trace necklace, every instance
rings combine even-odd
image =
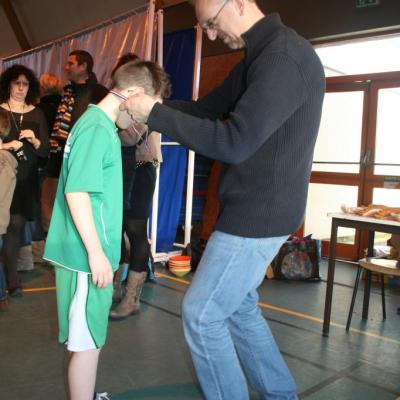
[[[18,126],[14,115],[11,108],[9,101],[7,101],[7,102],[12,119],[14,123],[15,129],[16,127],[17,132],[20,132],[21,130],[22,125],[24,116],[25,102],[22,107],[22,112],[20,116],[19,125],[20,126]]]

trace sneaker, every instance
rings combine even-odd
[[[96,392],[94,394],[93,400],[110,400],[110,398],[107,392],[100,393]]]

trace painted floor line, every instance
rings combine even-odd
[[[165,278],[174,281],[182,283],[189,285],[190,283],[190,281],[180,278],[172,277],[172,276],[157,272],[155,272],[155,276],[158,277]]]
[[[274,311],[304,319],[323,324],[323,319],[306,314],[298,312],[288,309],[275,306],[267,303],[259,302],[258,305],[262,308]],[[354,328],[350,328],[350,331],[356,333],[377,339],[379,339],[383,341],[400,345],[400,340],[393,339],[376,334],[364,331]],[[189,285],[190,281],[184,279],[172,277],[168,275],[160,273],[156,273],[156,276]],[[346,328],[346,326],[335,322],[331,321],[330,325],[333,326],[344,329]]]
[[[323,324],[323,319],[319,318],[306,314],[298,312],[292,310],[271,305],[263,302],[259,302],[259,307],[266,309],[308,320],[321,324]],[[350,331],[362,335],[381,340],[386,342],[395,344],[400,345],[400,340],[390,338],[376,334],[364,331],[354,328],[350,328]],[[190,281],[185,279],[173,277],[162,273],[156,272],[156,277],[162,278],[181,283],[188,285],[190,284]],[[23,292],[30,293],[35,292],[54,291],[56,287],[48,287],[44,288],[39,288],[23,289]],[[344,325],[331,321],[330,325],[333,326],[344,329],[346,328]]]
[[[43,288],[28,288],[21,290],[25,293],[40,292],[52,291],[55,291],[56,288],[54,287],[45,287]]]

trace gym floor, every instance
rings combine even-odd
[[[400,304],[400,289],[387,287],[386,294],[387,320],[382,320],[380,290],[374,286],[371,294],[369,318],[365,323],[361,319],[363,284],[359,289],[350,332],[345,332],[345,327],[356,269],[353,264],[337,262],[336,270],[330,335],[327,339],[321,335],[326,283],[327,261],[323,260],[321,266],[321,283],[265,280],[260,289],[260,305],[280,347],[282,353],[297,382],[299,398],[311,400],[377,400],[396,399],[400,394],[400,316],[396,312]],[[161,265],[157,269],[157,284],[147,283],[143,291],[141,313],[122,321],[110,322],[108,341],[101,356],[96,390],[109,392],[112,400],[146,399],[150,400],[203,399],[182,333],[180,303],[190,281],[190,274],[178,280]],[[66,400],[64,379],[66,360],[66,353],[63,346],[57,343],[57,323],[53,268],[36,264],[35,271],[21,273],[24,287],[24,297],[17,299],[10,299],[9,310],[0,314],[0,400]],[[258,395],[251,391],[251,399],[259,399]]]

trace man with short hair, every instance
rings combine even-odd
[[[93,71],[94,62],[92,57],[87,51],[81,50],[75,50],[70,53],[67,61],[64,67],[69,83],[64,87],[61,100],[58,108],[54,125],[50,137],[50,154],[48,162],[46,166],[46,177],[43,183],[41,204],[42,208],[42,222],[45,232],[47,232],[50,221],[57,185],[62,163],[64,147],[70,131],[75,123],[87,108],[89,103],[97,103],[108,90],[102,85],[98,83],[96,76]],[[102,93],[100,97],[96,94]]]
[[[244,400],[249,398],[245,374],[251,386],[265,399],[296,399],[296,386],[257,304],[258,296],[256,289],[262,283],[266,269],[290,233],[296,231],[303,221],[314,148],[320,121],[325,84],[323,67],[310,43],[283,24],[277,14],[264,15],[253,0],[195,0],[195,11],[200,25],[211,40],[220,39],[232,49],[245,48],[245,57],[234,68],[222,84],[200,100],[193,102],[155,100],[143,94],[134,95],[123,105],[134,119],[148,124],[150,130],[158,131],[199,153],[224,163],[219,183],[220,211],[215,230],[209,240],[195,275],[183,301],[183,317],[184,331],[201,386],[207,399]]]
[[[92,56],[87,52],[83,50],[75,50],[70,53],[66,63],[64,69],[67,74],[69,81],[73,82],[77,84],[82,84],[86,83],[91,74],[93,74],[93,64],[94,64]]]

